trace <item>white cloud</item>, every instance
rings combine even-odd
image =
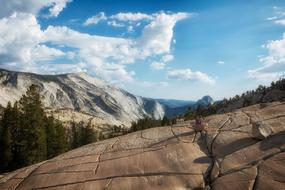
[[[149,20],[153,19],[153,16],[151,15],[146,14],[138,12],[139,13],[126,12],[128,13],[119,13],[115,15],[113,15],[109,18],[114,19],[121,21],[136,21],[145,20]]]
[[[275,20],[274,23],[282,25],[285,25],[285,19],[278,19],[280,20]]]
[[[134,72],[128,72],[124,64],[129,63],[133,63],[136,55],[137,51],[136,49],[132,47],[133,41],[121,38],[115,38],[98,36],[81,33],[70,29],[66,27],[55,27],[49,26],[45,32],[48,41],[54,44],[58,45],[62,45],[79,49],[78,54],[81,60],[81,61],[86,64],[82,64],[81,68],[96,73],[97,76],[102,78],[108,81],[114,82],[121,81],[133,81]],[[113,62],[117,64],[111,63]]]
[[[83,71],[87,70],[90,73],[95,74],[105,80],[113,82],[122,81],[134,81],[134,71],[129,71],[126,65],[134,63],[138,60],[144,60],[149,57],[155,57],[166,62],[174,58],[169,53],[173,35],[173,29],[177,21],[186,18],[190,14],[184,13],[177,13],[167,14],[163,12],[153,14],[153,20],[144,26],[142,35],[136,38],[127,38],[109,37],[87,34],[76,31],[64,26],[49,26],[43,31],[37,21],[36,14],[40,11],[40,7],[36,10],[30,11],[32,13],[15,13],[0,19],[0,61],[1,67],[5,67],[10,69],[30,71],[40,73],[51,72],[55,73],[79,71]],[[64,57],[64,63],[57,63],[57,57]],[[57,0],[49,0],[52,2],[64,2]],[[49,11],[55,17],[55,12]]]
[[[155,18],[149,24],[145,26],[142,32],[142,35],[138,41],[139,46],[143,49],[145,55],[148,56],[152,54],[160,54],[169,53],[172,39],[173,37],[173,29],[177,21],[187,18],[189,15],[188,13],[184,13],[168,14],[167,14],[163,12],[155,14]]]
[[[284,25],[285,25],[285,12],[283,8],[279,7],[273,7],[274,12],[274,16],[270,17],[267,18],[268,21],[271,21],[275,23],[275,24]]]
[[[41,10],[45,8],[49,8],[49,15],[46,16],[53,17],[57,17],[61,11],[65,8],[67,3],[71,2],[71,0],[1,0],[0,3],[1,4],[0,9],[0,18],[7,17],[11,15],[16,12],[29,13],[35,15],[37,15]]]
[[[112,21],[108,21],[107,23],[109,26],[118,27],[124,27],[125,25],[121,23],[116,22],[115,20],[110,20]]]
[[[3,67],[10,67],[10,69],[30,71],[39,71],[35,68],[39,67],[38,62],[45,61],[51,61],[58,57],[65,56],[64,52],[60,50],[55,48],[49,47],[43,44],[46,40],[45,34],[40,28],[35,16],[31,14],[23,13],[14,13],[12,16],[0,19],[0,64]]]
[[[161,59],[161,61],[165,63],[168,62],[172,61],[174,58],[174,56],[170,54],[168,54],[164,55]]]
[[[278,19],[278,17],[276,16],[272,16],[274,17],[268,17],[267,20],[269,20],[269,21]]]
[[[225,62],[220,60],[217,62],[217,63],[221,65],[225,64]]]
[[[85,27],[86,26],[93,24],[97,24],[101,21],[107,20],[107,17],[106,17],[104,12],[102,12],[98,13],[98,14],[87,19],[84,23]]]
[[[151,65],[150,65],[153,70],[160,70],[164,69],[165,65],[165,63],[159,62],[152,62]]]
[[[174,70],[168,71],[167,75],[169,79],[176,79],[183,80],[196,81],[205,82],[203,83],[211,84],[211,85],[215,83],[215,80],[206,74],[199,71],[195,71],[195,72],[190,69],[176,69],[178,70]]]
[[[262,46],[268,50],[268,55],[260,58],[260,62],[264,65],[256,69],[252,69],[247,72],[249,72],[249,76],[260,80],[265,80],[269,81],[277,79],[285,74],[285,34],[284,32],[283,37],[283,38],[279,40],[270,41],[266,44]]]
[[[133,26],[128,26],[127,31],[130,33],[134,31],[134,30]]]
[[[67,3],[71,2],[71,0],[55,0],[57,1],[53,1],[52,4],[49,9],[50,15],[48,16],[53,17],[57,17],[61,11],[65,8]]]
[[[45,45],[36,45],[32,50],[31,57],[31,61],[47,61],[52,60],[56,57],[64,56],[65,54],[65,53],[58,49],[48,47]]]

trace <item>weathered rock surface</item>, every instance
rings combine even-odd
[[[238,110],[232,113],[215,115],[206,118],[209,124],[207,135],[197,135],[196,140],[193,144],[194,133],[192,129],[182,125],[160,127],[137,132],[111,139],[87,145],[46,161],[3,175],[0,181],[0,189],[63,189],[68,190],[83,189],[120,189],[124,190],[133,189],[202,189],[209,188],[218,190],[223,189],[237,190],[250,189],[285,189],[285,103],[275,102],[261,108],[257,105]],[[252,134],[252,124],[262,122],[270,129],[271,135],[262,140],[256,140]]]
[[[252,133],[253,137],[259,140],[262,140],[270,136],[272,132],[271,131],[269,127],[261,122],[256,123],[252,124]]]

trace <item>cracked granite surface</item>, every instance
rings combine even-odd
[[[243,189],[285,189],[285,103],[275,102],[261,108],[258,104],[230,113],[210,116],[206,118],[209,128],[206,134],[197,134],[195,141],[192,143],[195,134],[193,130],[187,126],[178,125],[155,128],[137,132],[87,145],[46,161],[3,175],[0,179],[0,189],[58,189],[72,190],[79,189],[83,190],[100,189],[108,190],[115,189],[129,190],[136,189],[226,189],[234,190]],[[261,121],[273,131],[271,136],[261,141],[252,138],[251,129],[252,123]]]

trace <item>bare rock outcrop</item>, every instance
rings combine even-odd
[[[228,190],[259,189],[263,190],[274,189],[285,189],[285,103],[275,102],[262,108],[258,105],[247,107],[231,113],[215,115],[206,118],[209,125],[207,133],[203,135],[197,134],[196,140],[193,144],[194,132],[191,128],[181,125],[168,126],[150,129],[95,143],[76,149],[54,158],[4,175],[0,180],[0,189],[48,189],[57,190],[61,189],[70,190],[80,189],[84,190],[93,189],[122,189],[126,190],[130,189],[207,189]],[[260,122],[270,130],[270,135],[257,141],[252,135],[252,129],[253,125]]]
[[[252,126],[252,136],[257,139],[260,140],[262,140],[270,136],[272,132],[269,127],[267,127],[264,123],[260,122],[256,123],[253,123]]]

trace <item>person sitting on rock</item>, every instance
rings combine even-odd
[[[199,131],[200,132],[201,136],[203,132],[207,132],[205,131],[208,124],[207,124],[201,116],[200,116],[195,119],[195,123],[193,127],[195,133],[194,137],[193,142],[195,141],[196,135]]]
[[[194,128],[195,132],[201,132],[203,127],[203,119],[200,115],[199,117],[195,119],[195,127]]]

